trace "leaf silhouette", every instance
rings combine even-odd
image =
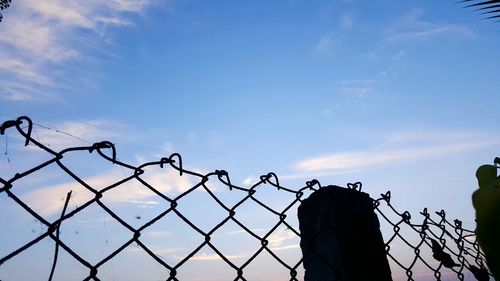
[[[481,11],[481,15],[484,15],[488,17],[484,18],[485,19],[496,19],[500,18],[500,0],[481,1],[473,0],[465,0],[458,2],[461,3],[465,3],[469,4],[464,7],[467,8],[476,8],[476,11]]]
[[[10,5],[12,0],[0,0],[0,11],[5,9],[9,7],[10,7]],[[0,23],[3,19],[3,17],[1,13],[0,14]]]

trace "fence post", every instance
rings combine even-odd
[[[305,281],[392,281],[391,274],[385,251],[385,247],[381,233],[378,219],[373,209],[373,201],[368,194],[352,189],[343,188],[338,186],[327,186],[319,189],[302,202],[298,209],[299,224],[301,235],[300,245],[302,249],[303,263],[305,270]]]

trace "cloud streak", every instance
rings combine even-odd
[[[190,260],[199,261],[211,261],[222,260],[222,258],[217,254],[213,254],[209,255],[205,253],[197,255],[196,255],[191,258]],[[223,255],[228,259],[232,260],[235,259],[239,259],[248,258],[252,255],[248,254],[237,254],[235,255]]]
[[[41,214],[47,216],[59,213],[63,206],[64,201],[59,199],[71,190],[73,191],[70,201],[70,206],[80,206],[94,198],[94,194],[75,181],[39,188],[22,197],[32,208]],[[159,203],[151,198],[155,197],[152,192],[136,180],[133,179],[115,188],[123,192],[104,192],[101,200],[111,204],[118,204],[129,203],[143,205],[146,198],[149,205]],[[172,169],[148,172],[148,170],[140,177],[154,187],[160,192],[164,194],[184,192],[194,185],[189,178],[179,176],[178,172]],[[82,179],[93,188],[98,190],[117,182],[125,177],[122,170],[117,168],[107,171],[100,175]]]
[[[337,82],[339,86],[341,92],[353,97],[362,98],[367,96],[374,92],[376,87],[382,83],[378,81],[373,79],[356,79],[354,80],[345,80]]]
[[[460,134],[452,134],[447,137],[442,134],[424,136],[412,134],[407,135],[403,134],[396,134],[390,136],[387,142],[381,146],[383,149],[333,153],[310,158],[295,163],[294,167],[299,170],[305,172],[332,171],[359,170],[370,167],[397,163],[404,161],[412,161],[439,158],[447,156],[460,154],[499,144],[497,140],[476,139],[462,135],[463,139],[451,143],[450,136],[458,137]],[[402,142],[406,142],[405,147],[400,148]]]
[[[127,17],[132,14],[141,14],[151,4],[152,0],[117,0],[99,1],[95,0],[83,1],[51,0],[53,1],[19,0],[11,7],[9,17],[0,27],[0,72],[2,76],[0,80],[0,99],[13,101],[56,100],[60,98],[56,93],[62,86],[60,80],[64,80],[61,75],[49,70],[55,67],[64,67],[65,63],[80,60],[87,54],[86,48],[96,44],[100,45],[107,40],[106,35],[109,27],[127,26],[133,24]]]
[[[80,145],[90,145],[94,143],[107,140],[112,142],[118,140],[123,143],[124,142],[133,139],[131,132],[133,129],[119,122],[103,119],[95,119],[91,120],[76,120],[59,122],[54,125],[49,127],[42,124],[35,123],[34,127],[36,131],[35,137],[42,143],[48,145],[53,149],[57,151],[63,149]]]
[[[395,43],[426,40],[438,36],[442,36],[446,34],[457,35],[464,37],[471,37],[475,34],[467,27],[461,25],[446,23],[426,21],[421,18],[425,11],[418,9],[414,9],[406,14],[391,28],[387,32],[386,42]]]
[[[279,229],[277,230],[276,230],[269,236],[267,240],[269,241],[270,248],[276,249],[287,246],[285,247],[287,247],[291,245],[283,245],[288,243],[285,242],[291,242],[288,240],[296,240],[299,238],[295,233],[290,230],[286,229]]]
[[[333,39],[331,35],[327,34],[328,35],[323,35],[315,44],[313,49],[314,53],[321,55],[329,55],[332,53],[333,49]]]

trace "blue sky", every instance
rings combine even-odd
[[[370,1],[348,0],[326,1],[218,1],[170,0],[55,1],[17,0],[3,13],[4,19],[0,26],[0,121],[27,115],[39,124],[63,131],[79,138],[73,138],[37,127],[38,138],[56,149],[106,139],[116,144],[119,159],[135,164],[158,159],[173,152],[181,152],[186,166],[199,171],[228,170],[234,182],[247,186],[269,171],[276,172],[285,185],[298,188],[307,180],[317,178],[324,184],[344,185],[348,182],[363,181],[365,191],[377,197],[379,193],[391,190],[399,208],[416,212],[427,206],[432,210],[447,209],[450,216],[462,219],[468,228],[474,225],[470,194],[476,188],[475,167],[492,161],[499,151],[500,61],[498,24],[481,20],[479,15],[450,1]],[[13,143],[9,152],[11,165],[3,155],[0,170],[4,175],[28,167],[30,155],[22,155]],[[96,165],[84,172],[98,182],[113,168]],[[49,200],[38,206],[49,214],[55,210]],[[66,181],[59,179],[44,183],[55,190]],[[27,196],[38,198],[33,186]],[[6,138],[2,136],[0,146],[5,147]]]

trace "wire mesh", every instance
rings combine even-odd
[[[176,153],[156,161],[135,165],[118,161],[115,146],[108,140],[91,145],[67,148],[56,152],[32,136],[34,123],[24,115],[16,119],[4,122],[0,128],[0,134],[5,134],[6,130],[16,129],[25,146],[35,146],[50,156],[41,163],[23,171],[18,171],[10,178],[0,177],[0,195],[7,195],[11,205],[20,207],[23,212],[40,224],[40,231],[31,240],[8,252],[0,251],[0,280],[7,281],[2,275],[2,266],[45,241],[53,241],[55,246],[49,277],[37,276],[41,280],[53,280],[61,249],[65,256],[79,267],[84,268],[81,280],[103,280],[107,278],[101,274],[103,268],[113,266],[113,260],[132,247],[150,257],[150,261],[161,269],[159,280],[198,280],[182,274],[183,268],[192,260],[217,259],[223,263],[225,272],[233,280],[268,280],[254,278],[255,265],[264,266],[258,258],[264,255],[273,262],[273,270],[286,271],[286,280],[303,280],[303,264],[300,252],[296,260],[285,258],[279,251],[287,248],[299,252],[298,243],[291,245],[272,244],[277,233],[286,231],[288,238],[300,239],[296,217],[296,209],[307,195],[322,187],[318,180],[308,181],[302,188],[292,189],[281,185],[276,174],[270,173],[263,175],[250,188],[242,187],[232,183],[228,173],[222,169],[206,173],[195,172],[184,168],[181,155]],[[391,193],[387,192],[372,202],[381,223],[387,256],[390,262],[394,280],[489,280],[491,276],[486,268],[483,255],[476,240],[474,231],[463,228],[460,220],[448,221],[445,211],[438,211],[434,217],[425,209],[421,212],[423,222],[413,223],[409,212],[400,212],[391,204]],[[110,252],[95,260],[86,257],[82,252],[97,249],[82,249],[77,247],[61,234],[61,229],[70,228],[68,222],[91,208],[97,209],[109,216],[116,227],[126,231],[125,240],[114,245]],[[58,216],[52,217],[35,210],[16,188],[23,180],[50,166],[54,166],[88,194],[85,200],[79,197],[79,206],[68,208],[69,202],[74,201],[77,195],[72,194],[74,185],[60,187],[66,194],[62,210]],[[159,213],[149,218],[137,217],[133,224],[109,204],[109,198],[113,197],[113,192],[129,192],[119,188],[132,183],[162,202]],[[165,259],[161,250],[149,245],[144,233],[148,231],[157,233],[161,232],[160,222],[174,218],[194,237],[186,236],[180,239],[193,240],[192,249],[186,255],[173,260]],[[121,168],[123,177],[111,180],[103,186],[94,186],[92,179],[79,176],[62,160],[71,154],[90,153],[113,165]],[[229,225],[235,227],[239,233],[246,233],[249,243],[255,243],[255,249],[242,256],[228,254],[218,234]],[[179,178],[190,178],[190,187],[181,190],[175,195],[165,193],[161,181],[153,181],[146,176],[149,168],[160,169]],[[198,196],[198,191],[203,191],[206,198],[213,203],[211,208],[221,210],[223,214],[211,225],[193,218],[192,212],[210,214],[207,210],[197,209],[195,205],[185,203],[188,198]],[[264,229],[258,229],[243,218],[249,205],[269,218],[272,223]],[[270,205],[260,194],[266,185],[290,199],[278,207]],[[237,195],[229,202],[221,197],[221,191],[213,188],[214,181],[226,192]],[[361,192],[361,183],[349,184],[347,188]],[[3,233],[15,237],[19,233]],[[209,256],[205,255],[207,249],[213,254]],[[399,256],[395,249],[406,254]]]

